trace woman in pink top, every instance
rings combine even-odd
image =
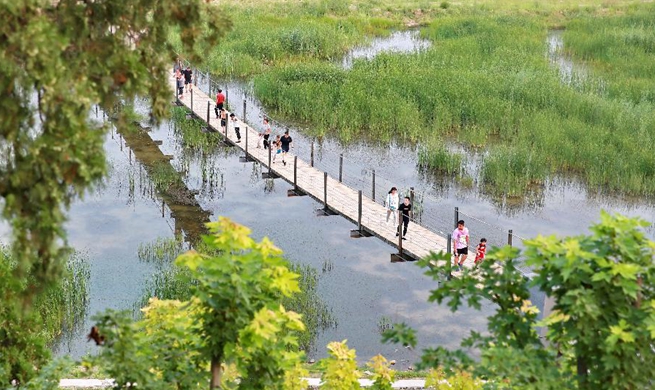
[[[455,252],[455,266],[461,271],[468,254],[469,236],[469,230],[463,225],[465,224],[463,220],[459,220],[457,226],[452,235],[453,245]]]

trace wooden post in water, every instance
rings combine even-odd
[[[314,141],[311,142],[310,159],[310,166],[313,167],[314,167]]]
[[[509,246],[513,246],[513,230],[511,229],[509,229],[508,234],[508,244]]]
[[[246,106],[247,102],[245,98],[243,100],[243,111],[242,118],[245,123],[246,120]]]
[[[327,172],[324,172],[324,209],[327,213],[328,208],[327,197],[327,188],[328,176]]]
[[[455,207],[454,210],[454,228],[457,228],[459,219],[459,211],[458,207]]]
[[[362,190],[359,190],[358,193],[358,230],[361,235],[362,231],[362,221],[361,223],[362,217],[362,208],[363,210],[362,203]]]
[[[373,168],[372,173],[372,200],[375,201],[375,171]]]
[[[206,121],[208,126],[207,130],[209,131],[210,115],[210,111],[211,101],[207,101],[207,116]]]
[[[343,154],[340,154],[339,161],[339,181],[341,184],[342,180],[343,164]]]

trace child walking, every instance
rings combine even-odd
[[[276,151],[275,155],[273,157],[272,162],[275,163],[276,161],[276,157],[280,154],[282,153],[282,146],[281,139],[280,135],[276,135],[276,137],[273,143],[273,147],[275,147]]]
[[[487,242],[486,238],[481,238],[480,242],[477,247],[476,250],[476,257],[474,261],[476,265],[480,263],[484,260],[486,253],[486,242]]]

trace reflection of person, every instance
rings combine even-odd
[[[459,268],[460,272],[467,257],[468,253],[469,237],[469,233],[468,229],[464,226],[465,224],[464,220],[459,220],[456,228],[453,233],[452,238],[455,250],[455,265]]]
[[[287,166],[286,165],[285,157],[286,155],[289,151],[290,146],[292,143],[292,139],[289,134],[289,130],[286,130],[284,134],[281,138],[280,140],[282,152],[282,159],[283,165]]]
[[[398,208],[399,203],[399,199],[396,187],[392,187],[388,193],[385,201],[385,205],[387,209],[386,219],[386,223],[388,224],[390,215],[393,215],[393,221],[394,227],[396,224],[396,211]]]
[[[486,238],[482,238],[476,249],[476,257],[474,261],[476,265],[477,264],[483,261],[485,257],[486,251],[486,242],[487,242]]]
[[[404,227],[402,234],[402,238],[404,241],[407,233],[408,226],[410,219],[410,213],[412,209],[412,205],[410,203],[410,197],[404,197],[403,203],[398,207],[398,211],[402,214],[402,224]],[[396,235],[397,237],[400,233],[401,225],[399,225]]]

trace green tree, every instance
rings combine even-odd
[[[282,382],[284,372],[280,365],[294,363],[293,359],[274,360],[269,358],[266,366],[260,352],[253,351],[250,347],[274,346],[278,350],[294,340],[290,337],[271,343],[277,337],[284,337],[279,333],[287,323],[290,329],[300,329],[303,325],[289,312],[285,312],[279,304],[280,296],[287,296],[299,291],[297,275],[289,270],[280,250],[266,238],[257,243],[249,236],[250,230],[221,216],[218,222],[207,224],[212,235],[203,237],[205,243],[215,255],[205,255],[191,250],[177,259],[178,264],[187,266],[191,271],[191,275],[197,282],[194,288],[194,295],[199,299],[201,327],[197,330],[203,341],[205,354],[211,362],[211,388],[221,388],[222,363],[240,347],[243,354],[258,363],[256,373],[258,382],[250,388],[266,388],[266,384]],[[246,372],[253,373],[251,364]],[[240,341],[249,341],[239,346]],[[262,317],[269,319],[262,322]]]
[[[517,248],[506,247],[494,250],[477,269],[465,271],[462,276],[441,284],[431,292],[430,301],[446,302],[454,312],[465,303],[479,310],[482,300],[488,300],[496,306],[496,313],[488,318],[488,331],[485,335],[474,332],[462,342],[462,347],[479,349],[482,359],[475,363],[461,350],[450,351],[440,347],[424,351],[420,366],[468,370],[478,377],[489,380],[488,385],[497,388],[557,389],[562,388],[595,389],[634,389],[651,387],[655,370],[655,290],[655,243],[646,238],[641,228],[648,225],[642,220],[610,215],[603,212],[599,223],[591,227],[591,234],[561,239],[554,237],[539,237],[526,241],[523,256],[525,263],[533,268],[536,276],[530,281],[517,269],[520,252]],[[535,286],[554,300],[553,312],[538,322],[538,310],[529,301],[529,288]],[[440,280],[448,269],[449,256],[434,254],[420,262],[430,276]],[[387,336],[394,341],[411,340],[412,332],[405,329]],[[540,339],[538,329],[547,325],[546,338]]]
[[[203,60],[203,49],[215,43],[231,24],[213,5],[201,0],[140,0],[122,1],[100,0],[0,0],[0,118],[0,156],[0,193],[3,217],[11,220],[14,239],[13,247],[18,263],[16,274],[20,276],[31,275],[32,281],[23,294],[29,297],[59,278],[65,249],[65,233],[62,227],[65,217],[63,210],[104,174],[105,168],[103,145],[104,128],[90,121],[88,116],[93,104],[108,112],[120,101],[130,101],[137,96],[150,98],[152,119],[157,120],[167,114],[172,94],[167,82],[176,54],[168,40],[170,33],[177,33],[189,58],[197,64]],[[125,117],[119,115],[116,124],[120,129],[127,125]]]

